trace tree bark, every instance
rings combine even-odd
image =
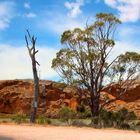
[[[91,95],[91,109],[92,117],[95,118],[93,117],[98,117],[99,115],[99,107],[100,103],[99,102],[100,98],[99,97],[97,93],[97,95],[92,92]]]
[[[36,67],[36,63],[34,62],[32,62],[32,66],[34,81],[34,99],[32,105],[31,115],[30,118],[30,122],[34,123],[36,119],[37,109],[38,105],[39,93],[39,80]]]
[[[39,80],[37,70],[36,65],[40,65],[36,60],[35,56],[37,52],[38,54],[38,49],[37,51],[35,47],[36,43],[36,39],[33,35],[32,38],[28,30],[27,31],[28,36],[29,37],[25,36],[26,44],[28,49],[29,55],[31,59],[32,63],[32,67],[34,82],[34,98],[32,104],[31,111],[30,122],[33,123],[35,122],[37,111],[39,96]],[[28,38],[30,42],[32,46],[30,49],[29,45]]]

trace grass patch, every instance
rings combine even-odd
[[[48,118],[44,116],[40,116],[36,119],[36,123],[39,124],[51,124],[52,123],[51,119]]]
[[[18,115],[20,114],[16,115],[13,117],[12,118],[13,121],[18,124],[24,123],[28,123],[29,122],[29,118],[25,115]]]

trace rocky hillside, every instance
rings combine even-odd
[[[29,80],[12,80],[8,81],[0,81],[0,113],[18,113],[29,114],[31,110],[31,104],[33,97],[33,81]],[[73,109],[76,109],[77,106],[77,102],[74,94],[76,94],[74,90],[72,88],[66,87],[67,86],[63,84],[59,84],[51,81],[40,81],[40,95],[38,113],[40,114],[44,114],[48,115],[55,116],[62,105],[66,105]]]
[[[31,110],[31,102],[33,98],[33,81],[31,80],[11,80],[7,81],[0,81],[0,113],[5,113],[9,114],[9,113],[13,114],[14,113],[29,114]],[[79,100],[78,96],[77,95],[78,91],[71,87],[69,87],[64,84],[62,84],[50,81],[40,81],[40,96],[38,112],[40,114],[44,114],[46,115],[55,117],[57,114],[61,106],[66,105],[75,110],[77,107]],[[120,99],[120,100],[113,103],[106,107],[108,110],[112,110],[115,111],[120,109],[123,107],[125,107],[131,111],[134,111],[139,117],[140,115],[140,82],[139,84],[135,84],[131,89],[131,90],[127,91],[127,94]],[[110,98],[114,98],[116,91],[115,87],[113,85],[112,87],[111,94],[107,93],[107,88],[103,93],[102,91],[102,95],[106,95]]]

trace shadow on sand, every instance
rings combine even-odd
[[[4,136],[0,136],[0,140],[15,140],[12,138]]]

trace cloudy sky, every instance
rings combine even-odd
[[[42,65],[38,68],[41,79],[59,80],[57,73],[51,69],[51,62],[55,55],[58,50],[62,47],[60,43],[60,37],[63,32],[68,29],[71,29],[75,27],[79,27],[84,28],[87,20],[92,23],[96,14],[100,12],[112,13],[122,20],[122,24],[118,28],[116,34],[116,45],[113,52],[115,56],[128,50],[140,52],[140,0],[0,0],[0,79],[11,79],[32,78],[32,74],[31,63],[25,44],[24,36],[26,33],[26,29],[29,29],[31,33],[37,37],[37,48],[39,49],[39,53],[37,55],[38,62]]]

